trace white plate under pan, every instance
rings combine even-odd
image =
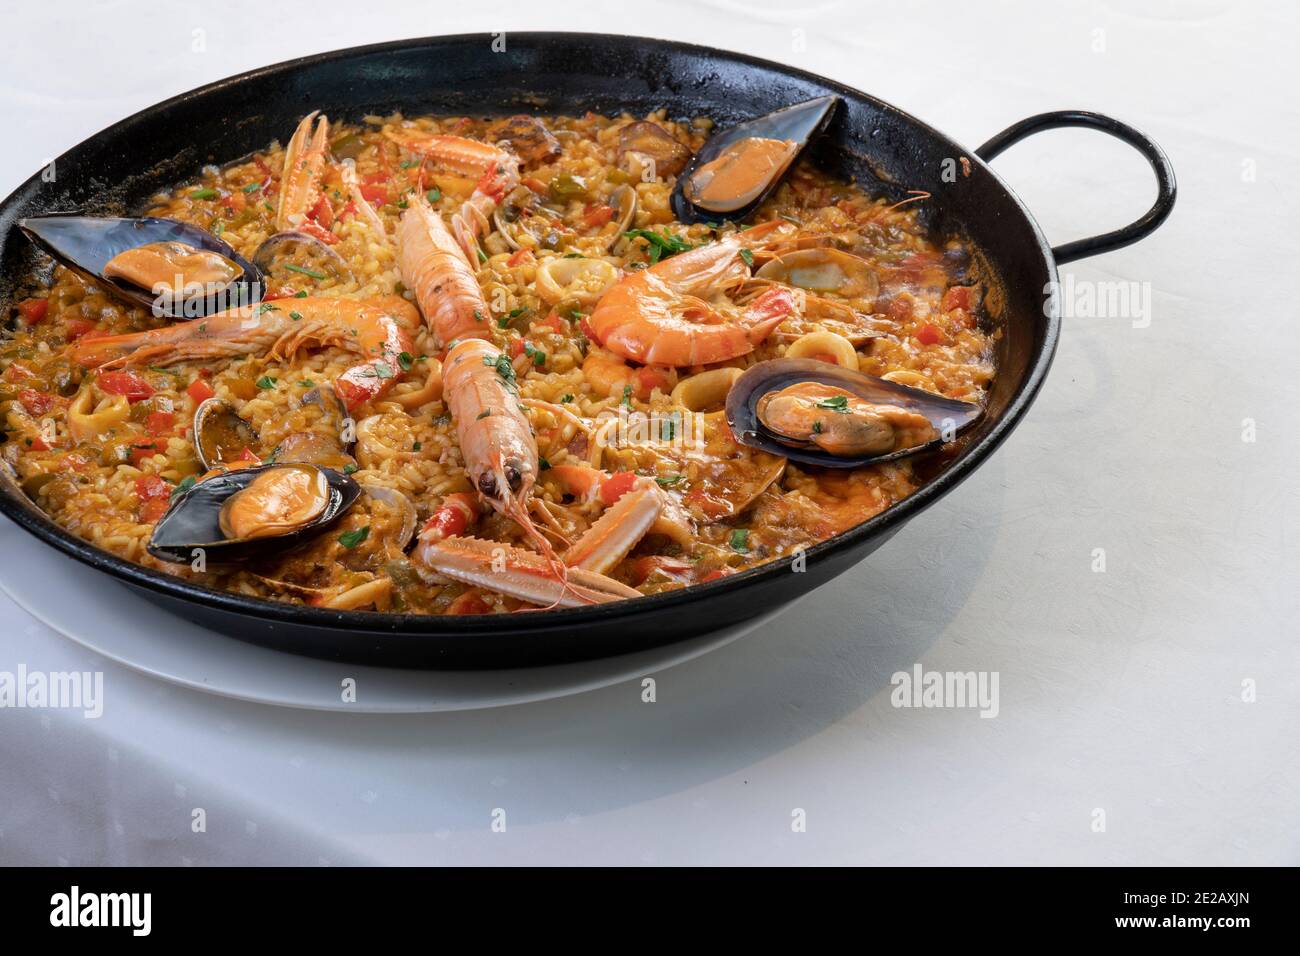
[[[222,696],[284,707],[375,713],[418,713],[499,707],[567,696],[642,677],[711,652],[764,625],[786,608],[697,638],[635,654],[565,665],[502,671],[408,671],[324,661],[275,651],[227,637],[159,608],[115,580],[41,544],[9,521],[0,517],[0,552],[12,558],[0,564],[0,590],[38,620],[78,643],[132,669],[172,683]],[[355,680],[356,702],[343,702],[343,679]]]

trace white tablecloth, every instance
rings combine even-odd
[[[1129,317],[1067,320],[1054,370],[1029,418],[983,469],[874,556],[760,634],[659,677],[657,703],[643,704],[636,682],[556,702],[474,713],[387,717],[285,711],[172,688],[96,658],[0,599],[0,671],[104,670],[106,712],[96,721],[65,710],[0,709],[0,862],[138,863],[225,862],[1300,863],[1297,611],[1297,316],[1292,284],[1297,256],[1297,7],[1253,2],[852,4],[664,0],[622,7],[565,2],[298,4],[227,0],[223,3],[22,5],[6,12],[0,72],[0,193],[6,193],[53,156],[124,115],[200,83],[300,54],[405,36],[511,29],[614,30],[716,44],[812,69],[893,101],[973,147],[1015,119],[1072,106],[1105,111],[1145,129],[1167,148],[1179,175],[1180,201],[1171,221],[1143,244],[1066,268],[1077,279],[1149,282],[1152,321],[1139,329]],[[1144,163],[1126,147],[1093,133],[1062,131],[1036,137],[996,162],[1056,243],[1112,227],[1144,211],[1154,188]],[[926,670],[998,672],[1000,713],[891,707],[890,676],[920,662]],[[194,807],[206,810],[207,833],[190,832]]]

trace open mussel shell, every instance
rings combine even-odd
[[[676,180],[671,200],[672,209],[678,220],[685,223],[731,221],[742,221],[770,194],[807,146],[828,123],[839,101],[839,96],[826,96],[807,101],[745,122],[716,133],[702,146]],[[776,165],[750,189],[727,202],[698,201],[696,186],[702,185],[701,170],[743,141],[752,138],[790,142],[794,147],[784,162]]]
[[[323,532],[354,504],[362,490],[358,483],[341,472],[304,463],[266,465],[238,470],[210,477],[194,485],[188,492],[173,498],[167,511],[155,526],[147,548],[150,554],[163,560],[181,563],[193,562],[196,551],[201,551],[207,562],[218,564],[240,561],[286,550]],[[301,469],[324,476],[323,504],[309,519],[270,535],[241,538],[229,537],[222,528],[222,510],[229,500],[269,473],[282,469]]]
[[[978,419],[982,410],[978,405],[959,401],[856,372],[817,359],[781,358],[755,364],[739,377],[728,393],[725,410],[728,423],[739,443],[802,463],[834,468],[855,468],[899,459],[935,448]],[[853,457],[833,455],[815,446],[795,444],[774,434],[760,421],[758,405],[764,396],[802,382],[816,382],[843,389],[874,404],[897,406],[923,415],[940,435],[932,441],[887,453]]]
[[[212,233],[187,223],[155,217],[133,218],[90,217],[71,214],[53,214],[20,220],[18,225],[29,238],[60,262],[86,276],[121,298],[149,309],[155,316],[182,319],[200,318],[233,307],[258,303],[265,292],[261,270]],[[158,296],[150,289],[138,287],[123,279],[105,277],[104,272],[109,262],[125,251],[147,245],[174,242],[223,256],[241,269],[240,274],[219,288],[209,288],[191,296]]]

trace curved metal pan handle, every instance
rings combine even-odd
[[[1051,249],[1056,262],[1061,264],[1127,246],[1147,236],[1162,224],[1173,208],[1177,191],[1173,169],[1165,152],[1149,137],[1132,127],[1105,115],[1085,111],[1066,110],[1040,114],[1024,119],[991,138],[975,152],[983,160],[988,163],[1012,145],[1033,134],[1045,130],[1067,127],[1082,127],[1096,129],[1127,142],[1141,153],[1152,167],[1158,181],[1158,196],[1150,210],[1139,219],[1125,227],[1096,236],[1070,242]]]

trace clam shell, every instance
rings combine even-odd
[[[132,303],[146,307],[156,316],[183,319],[199,318],[237,305],[254,304],[264,295],[264,284],[261,270],[212,233],[187,223],[155,217],[133,218],[90,217],[73,214],[53,214],[19,220],[19,228],[34,242],[59,261],[90,278],[110,292]],[[222,289],[208,295],[172,302],[160,299],[152,293],[120,280],[104,278],[103,271],[108,262],[125,250],[159,242],[178,242],[220,254],[234,262],[243,270],[240,276]]]
[[[873,403],[894,405],[923,414],[940,433],[955,434],[976,421],[982,413],[980,406],[955,400],[852,371],[816,359],[782,358],[756,364],[738,378],[728,394],[726,405],[727,421],[739,443],[802,463],[834,468],[855,468],[899,459],[938,447],[944,442],[942,437],[922,445],[885,454],[852,458],[832,455],[815,447],[797,447],[774,436],[759,419],[756,406],[764,395],[800,382],[814,381],[843,388]]]

